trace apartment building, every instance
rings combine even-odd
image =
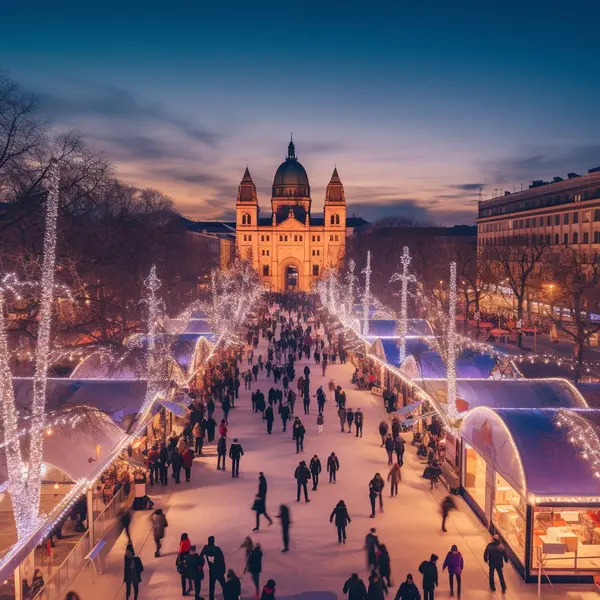
[[[551,182],[541,181],[533,181],[529,189],[514,193],[505,192],[502,196],[480,202],[478,207],[477,232],[479,248],[510,243],[511,236],[529,236],[534,243],[536,239],[553,246],[573,245],[584,251],[600,249],[600,167],[588,171],[584,176],[569,172],[567,180],[556,176]]]

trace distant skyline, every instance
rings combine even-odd
[[[496,189],[518,190],[535,179],[547,179],[600,166],[600,89],[597,41],[600,19],[593,3],[578,0],[565,4],[556,0],[490,3],[472,1],[413,3],[296,2],[162,3],[108,0],[99,7],[66,0],[55,5],[34,0],[0,7],[0,70],[40,97],[41,111],[56,129],[80,128],[92,149],[104,150],[122,180],[136,185],[156,187],[173,198],[180,212],[193,219],[229,219],[234,213],[237,187],[247,164],[258,189],[261,208],[268,211],[272,179],[293,131],[298,157],[307,170],[312,190],[313,212],[321,212],[325,190],[335,164],[345,186],[349,213],[371,220],[396,214],[443,224],[473,224],[479,194],[488,199]]]

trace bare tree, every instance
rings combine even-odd
[[[575,343],[574,353],[576,361],[575,374],[574,378],[576,382],[580,380],[582,374],[583,354],[585,345],[591,337],[600,331],[600,323],[598,319],[597,312],[600,300],[600,269],[597,252],[589,255],[576,248],[570,247],[565,247],[557,254],[549,255],[546,260],[548,276],[552,277],[553,285],[553,300],[547,313],[554,325],[569,336]],[[554,309],[554,302],[558,306],[559,314]],[[563,318],[566,311],[567,319]]]
[[[517,347],[522,348],[522,331],[525,301],[533,292],[543,277],[544,259],[550,249],[543,236],[514,236],[503,239],[501,244],[493,246],[487,246],[482,249],[480,256],[482,261],[488,261],[493,274],[499,278],[503,279],[514,295],[516,302],[518,332],[517,337]]]

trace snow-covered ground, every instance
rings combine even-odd
[[[229,443],[237,436],[244,448],[239,479],[232,479],[230,472],[216,471],[216,445],[205,446],[205,457],[195,460],[191,483],[171,484],[162,493],[160,488],[149,489],[157,507],[164,507],[169,524],[161,558],[155,559],[148,512],[136,513],[132,528],[134,545],[145,566],[140,592],[141,600],[160,600],[181,595],[180,580],[175,568],[175,559],[181,532],[187,532],[193,543],[201,548],[211,534],[225,553],[227,565],[241,577],[245,552],[239,547],[247,534],[262,545],[264,554],[261,586],[270,577],[277,582],[277,599],[309,595],[342,597],[341,587],[353,571],[368,581],[363,544],[370,527],[376,527],[380,539],[390,550],[392,569],[391,599],[408,572],[421,584],[417,566],[433,552],[440,556],[439,568],[451,544],[457,544],[464,557],[463,599],[495,598],[524,599],[537,597],[536,585],[525,585],[510,565],[505,569],[508,591],[505,596],[489,591],[483,551],[490,538],[489,534],[462,500],[456,499],[459,510],[452,512],[447,524],[448,532],[442,534],[439,503],[445,491],[442,486],[432,493],[421,475],[423,467],[416,458],[414,449],[408,444],[398,497],[389,498],[389,485],[384,492],[384,513],[369,519],[368,482],[377,471],[386,479],[388,471],[386,453],[379,446],[378,426],[383,414],[381,399],[367,392],[353,389],[350,380],[353,368],[350,364],[329,366],[325,378],[311,360],[311,394],[332,379],[346,390],[348,407],[361,408],[365,415],[364,438],[341,433],[334,402],[326,403],[324,433],[317,436],[316,417],[316,399],[312,401],[310,415],[304,416],[301,402],[297,402],[295,413],[300,415],[307,430],[303,454],[297,456],[289,425],[287,433],[282,433],[281,420],[276,418],[272,436],[267,434],[265,425],[251,409],[250,392],[241,388],[239,400],[230,414]],[[126,595],[122,581],[125,540],[123,535],[110,554],[105,574],[97,576],[85,571],[77,579],[74,586],[84,600],[95,599],[109,600]],[[308,461],[315,453],[319,456],[325,471],[326,457],[334,451],[341,461],[337,484],[329,484],[327,474],[323,472],[318,492],[309,492],[310,504],[296,503],[296,485],[293,475],[299,459]],[[267,510],[273,518],[283,502],[290,507],[292,520],[290,553],[282,554],[281,530],[277,521],[270,528],[263,523],[259,532],[253,533],[255,518],[251,509],[261,470],[268,479]],[[329,523],[330,512],[341,498],[345,501],[351,518],[346,545],[338,546],[335,526]],[[542,598],[598,598],[591,586],[546,586]],[[250,598],[254,592],[250,576],[242,577],[242,598]],[[253,387],[261,389],[266,395],[272,382],[262,372]],[[440,574],[439,598],[449,597],[447,574]],[[202,596],[208,599],[208,576],[203,582]],[[261,352],[266,358],[266,342],[262,340],[255,357]],[[295,371],[300,374],[305,364],[304,359]]]

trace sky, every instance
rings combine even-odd
[[[172,197],[179,211],[193,219],[228,219],[234,214],[237,187],[247,164],[254,179],[263,211],[268,214],[271,182],[293,132],[297,156],[309,174],[314,211],[321,211],[326,187],[335,165],[345,186],[348,212],[372,220],[397,214],[441,224],[473,224],[479,195],[487,199],[500,190],[518,190],[532,182],[600,166],[599,12],[591,1],[575,0],[568,3],[549,0],[379,2],[297,1],[148,2],[107,0],[99,4],[66,1],[54,2],[0,2],[0,69],[40,98],[40,110],[57,130],[79,129],[92,149],[104,151],[121,179],[136,185],[155,187]]]

